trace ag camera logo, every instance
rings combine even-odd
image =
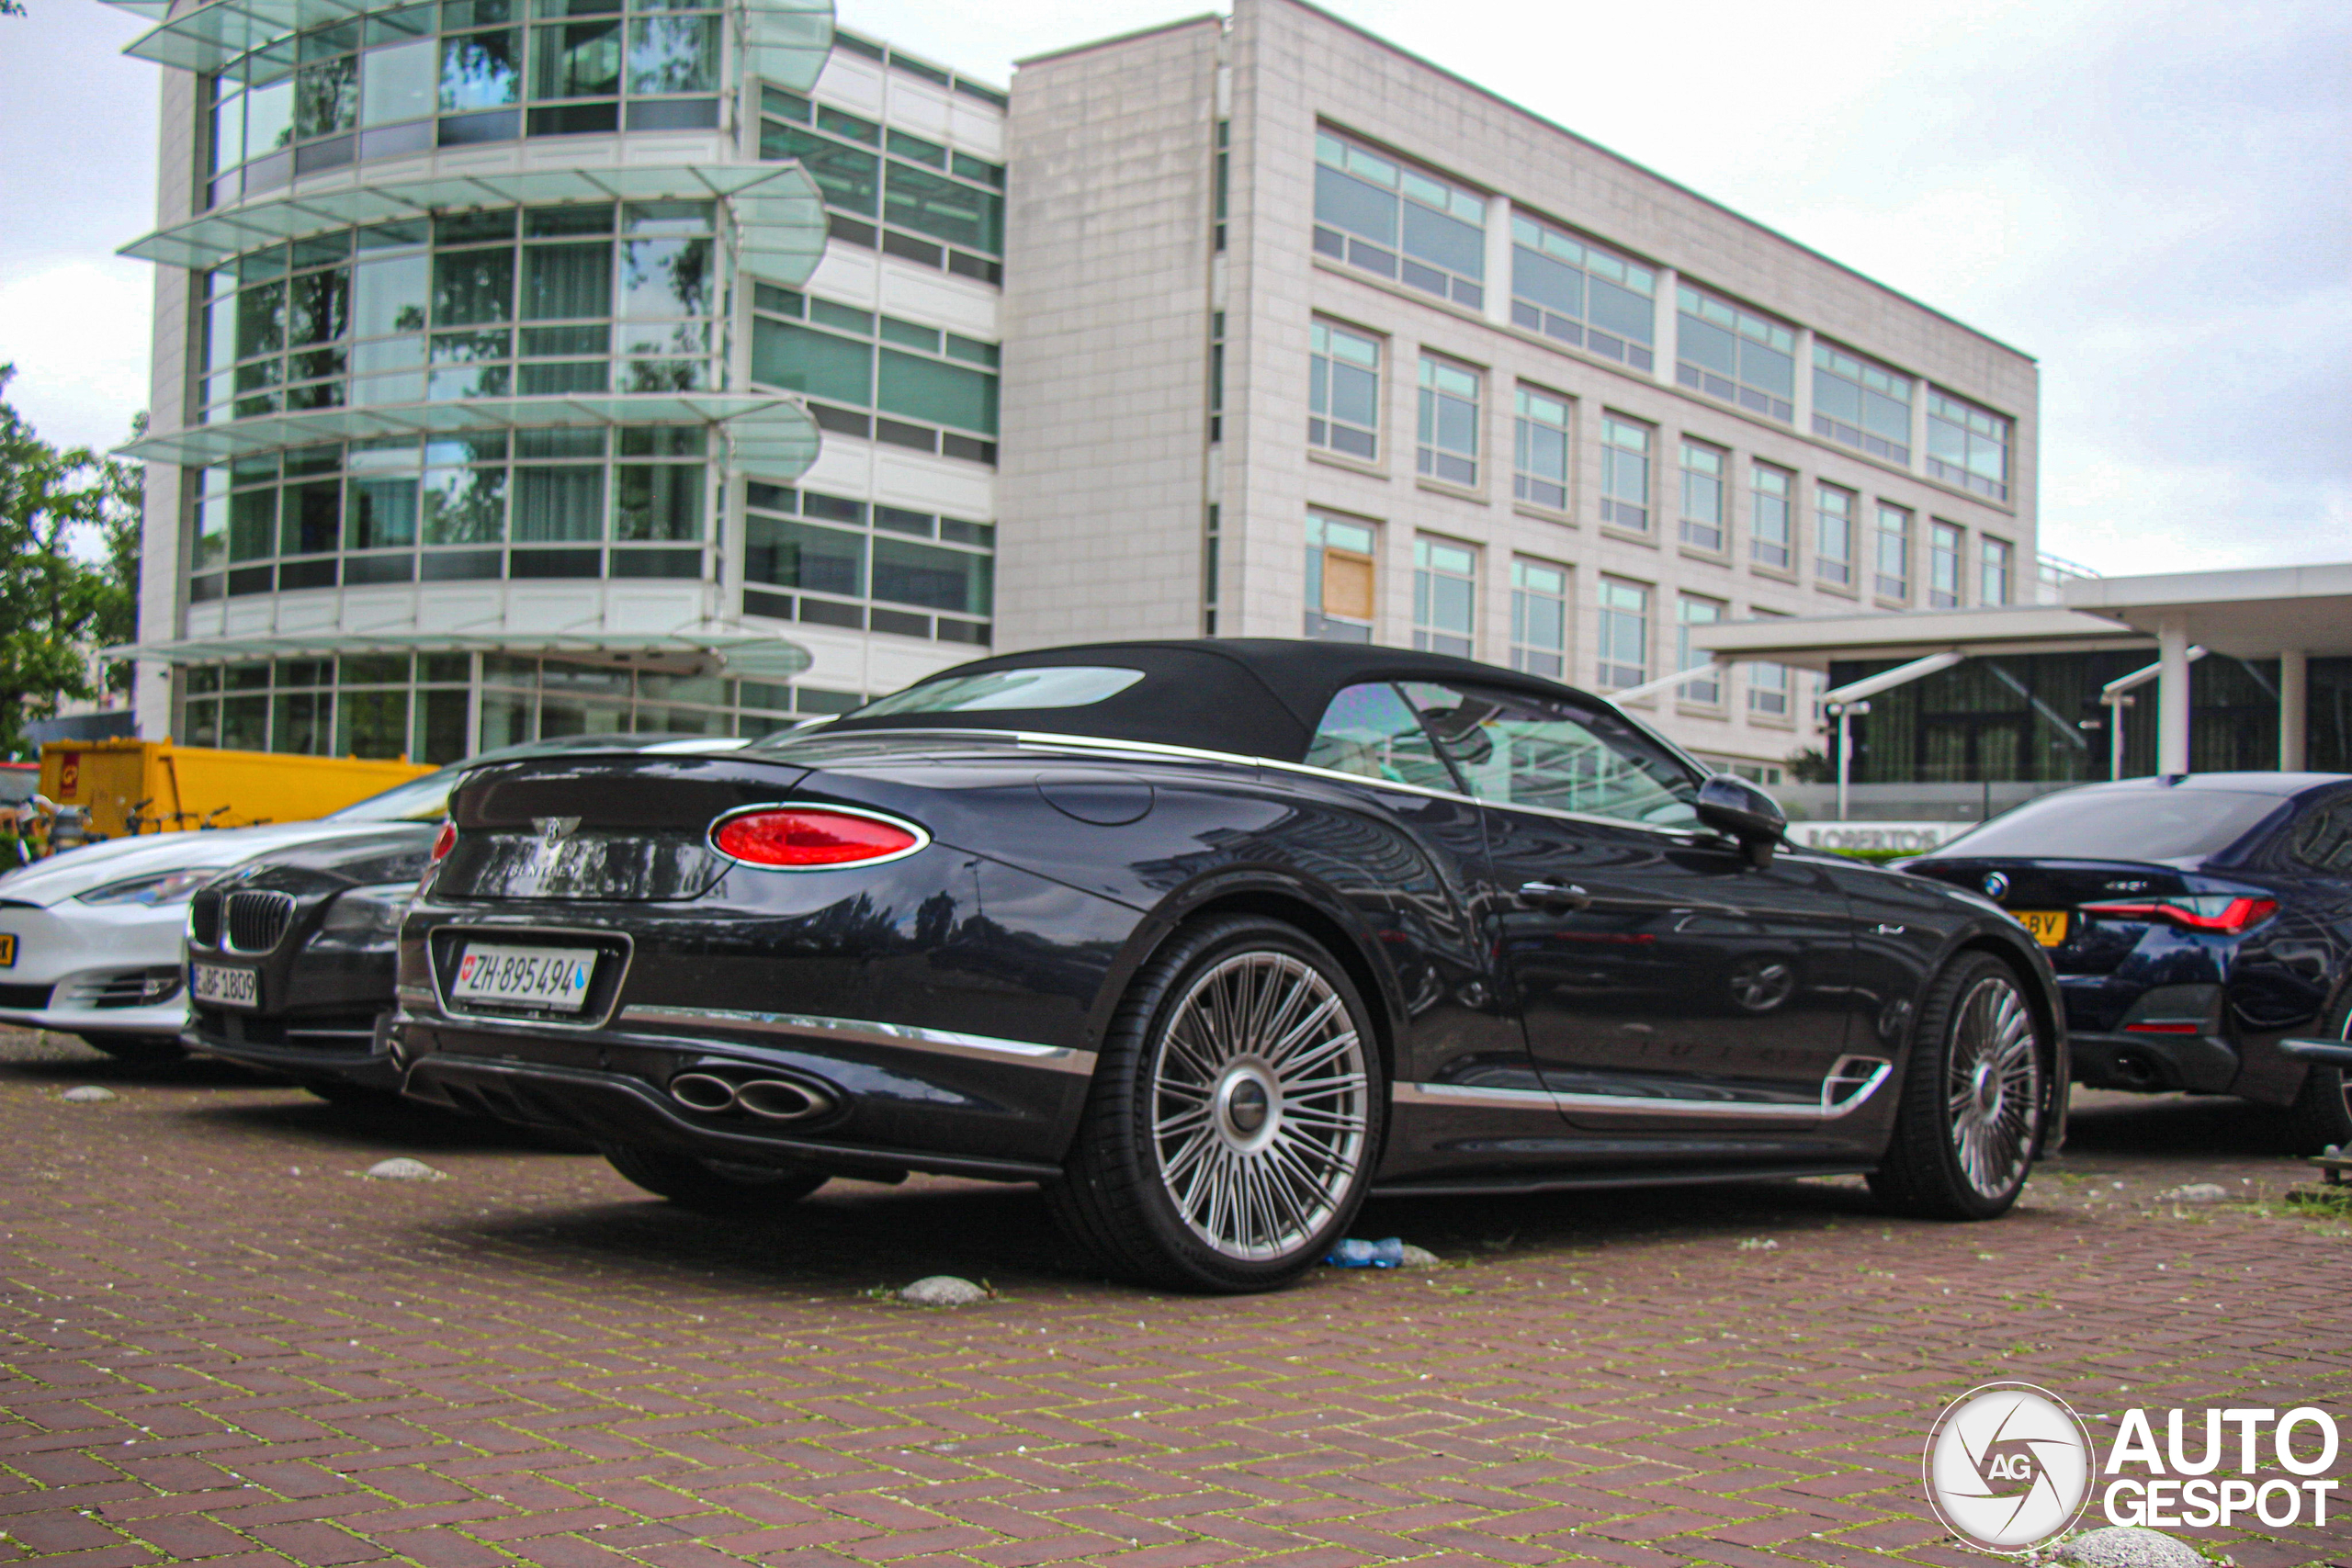
[[[1932,1427],[1924,1460],[1926,1488],[1939,1519],[1964,1542],[1984,1551],[2018,1554],[2070,1528],[2089,1500],[2095,1463],[2091,1439],[2082,1422],[2060,1398],[2032,1384],[2004,1382],[1974,1388],[1947,1406]]]

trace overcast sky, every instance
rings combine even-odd
[[[2143,0],[1688,1],[1670,6],[1492,0],[1336,0],[1339,14],[2038,357],[2042,369],[2041,546],[2109,573],[2352,559],[2352,6],[2340,0],[2170,5]],[[153,226],[156,68],[119,56],[143,24],[94,0],[28,0],[29,17],[0,18],[0,355],[20,369],[9,399],[53,441],[113,444],[144,402],[152,268],[112,253]],[[1186,0],[840,0],[842,23],[1001,83],[1018,56],[1188,15]]]

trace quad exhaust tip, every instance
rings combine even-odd
[[[673,1099],[685,1108],[705,1114],[718,1114],[736,1109],[761,1120],[782,1122],[807,1120],[834,1109],[831,1098],[812,1088],[784,1077],[759,1076],[739,1080],[710,1072],[695,1070],[673,1075],[667,1087]]]

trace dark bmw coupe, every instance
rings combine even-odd
[[[2145,778],[2062,791],[2007,812],[1905,868],[2000,901],[2047,946],[2066,1003],[2075,1078],[2090,1088],[2233,1095],[2281,1110],[2281,1142],[2296,1154],[2351,1143],[2352,994],[2352,776],[2246,773]]]
[[[1999,1215],[2063,1128],[2067,1066],[2059,998],[2041,948],[1978,895],[1784,847],[1779,809],[1751,785],[1705,770],[1609,705],[1547,681],[1440,655],[1323,643],[1220,640],[1107,644],[990,658],[951,670],[840,719],[721,757],[580,756],[499,764],[469,776],[402,931],[396,1050],[412,1097],[586,1135],[640,1186],[684,1203],[742,1211],[797,1199],[836,1174],[889,1179],[913,1169],[1043,1183],[1065,1227],[1117,1274],[1186,1288],[1234,1291],[1276,1286],[1329,1253],[1367,1193],[1478,1193],[1860,1172],[1897,1208],[1958,1219]]]

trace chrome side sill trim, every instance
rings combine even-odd
[[[1080,1076],[1091,1076],[1095,1063],[1094,1054],[1043,1044],[892,1023],[733,1010],[688,1008],[633,1004],[624,1009],[618,1021],[623,1025],[723,1029],[834,1039],[979,1059],[1013,1060],[1028,1066]]]
[[[1679,1118],[1703,1117],[1826,1122],[1843,1118],[1869,1100],[1892,1075],[1893,1064],[1880,1058],[1840,1057],[1825,1077],[1818,1103],[1803,1103],[1611,1095],[1419,1083],[1398,1083],[1392,1091],[1395,1103],[1493,1107],[1497,1109],[1544,1110]],[[1832,1100],[1833,1085],[1858,1076],[1856,1064],[1871,1063],[1860,1085]]]

